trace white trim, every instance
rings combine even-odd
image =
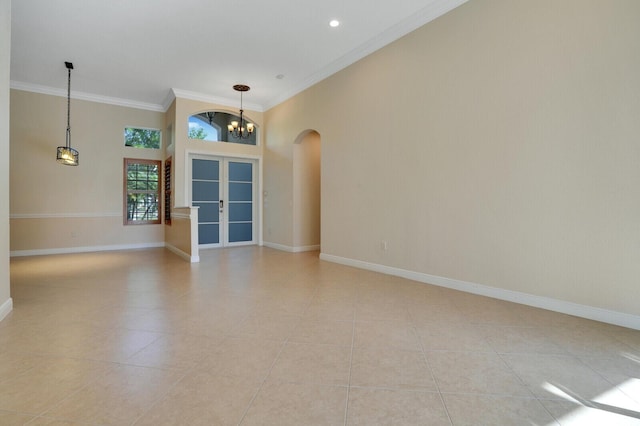
[[[201,156],[205,159],[211,159],[211,157],[220,157],[234,159],[256,160],[259,167],[260,172],[263,170],[261,164],[263,160],[262,154],[242,154],[230,153],[213,149],[209,151],[196,149],[184,149],[184,188],[185,200],[188,204],[192,203],[191,187],[192,173],[191,169],[192,159]],[[260,191],[258,194],[259,210],[262,211],[262,175],[259,175],[259,186]],[[260,230],[262,227],[262,223],[260,223]],[[260,213],[260,218],[263,218]]]
[[[263,198],[264,194],[264,189],[263,162],[262,157],[256,160],[257,164],[258,172],[258,192],[257,196],[258,208],[258,219],[257,238],[257,244],[262,247],[263,241],[263,226],[264,202]]]
[[[158,243],[151,243],[131,244],[115,245],[93,246],[74,247],[45,249],[25,250],[10,251],[10,257],[37,256],[42,255],[66,254],[107,251],[126,250],[153,248],[165,247],[165,242],[160,242]]]
[[[192,256],[178,248],[166,242],[165,246],[166,248],[175,254],[188,261],[191,263],[197,263],[200,261],[199,256]]]
[[[267,102],[263,107],[267,110],[283,102],[317,83],[351,65],[361,59],[406,35],[411,32],[443,15],[468,1],[469,0],[436,0],[421,10],[413,14],[404,20],[391,27],[319,70],[297,84],[287,91]]]
[[[93,218],[122,217],[122,212],[108,212],[106,213],[16,213],[10,215],[10,219],[39,219],[62,218]]]
[[[253,154],[237,153],[218,150],[213,149],[211,150],[205,150],[189,148],[184,150],[185,158],[190,155],[210,157],[222,157],[234,159],[253,160],[260,160],[263,158],[261,154]],[[188,163],[188,157],[187,160]]]
[[[83,92],[71,91],[71,98],[81,100],[138,109],[160,112],[166,112],[166,108],[162,105],[142,102],[126,99],[99,95]],[[54,96],[67,97],[67,90],[57,88],[11,80],[10,85],[11,89],[37,93]]]
[[[13,305],[12,298],[10,297],[1,305],[0,306],[0,321],[1,321],[12,311],[13,307]]]
[[[293,253],[295,248],[291,246],[284,245],[270,242],[264,241],[263,246],[275,249],[282,251]]]
[[[319,245],[299,246],[294,246],[293,248],[293,252],[298,253],[298,252],[302,252],[315,251],[320,250],[321,246],[318,244]]]
[[[256,201],[257,217],[253,224],[254,240],[246,245],[262,245],[263,238],[262,234],[263,224],[263,154],[251,154],[220,152],[217,150],[208,151],[196,149],[185,149],[184,154],[184,189],[185,199],[188,204],[192,204],[192,160],[197,159],[216,160],[220,161],[229,160],[241,160],[253,162],[257,170],[254,179],[254,184],[257,179],[257,185],[254,186]],[[223,247],[222,242],[214,245],[201,245],[200,248],[216,248]]]
[[[320,245],[298,246],[289,246],[265,241],[261,245],[271,248],[292,253],[306,252],[320,250],[321,246]]]
[[[443,277],[352,259],[321,253],[319,258],[323,260],[409,279],[420,282],[508,301],[540,308],[629,328],[640,330],[640,316],[575,303],[526,293],[492,287],[480,284]]]
[[[191,218],[190,214],[184,213],[180,213],[176,212],[175,214],[172,210],[171,215],[171,219],[189,219]],[[194,206],[194,208],[199,208],[199,206]]]
[[[467,2],[469,0],[436,0],[420,10],[344,55],[296,84],[289,91],[284,92],[262,105],[258,104],[243,103],[247,109],[259,112],[263,112],[283,102],[319,82],[396,40]],[[148,103],[81,92],[71,92],[71,98],[139,109],[161,112],[166,112],[176,97],[233,107],[238,107],[238,99],[219,97],[173,88],[167,94],[160,104]],[[64,97],[68,96],[67,92],[63,89],[11,80],[10,85],[12,89]]]
[[[208,103],[216,104],[231,108],[239,108],[240,104],[240,98],[226,98],[214,96],[173,88],[171,90],[174,97]],[[264,112],[264,108],[262,105],[243,102],[243,108],[246,109],[258,112]]]
[[[164,112],[168,111],[168,110],[176,98],[175,94],[172,89],[170,89],[167,94],[162,104],[163,110]]]

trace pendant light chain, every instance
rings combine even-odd
[[[68,86],[67,107],[67,119],[66,140],[66,147],[69,148],[70,146],[70,95],[71,73],[71,68],[69,68],[68,71]]]

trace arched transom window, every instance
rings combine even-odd
[[[233,121],[240,121],[239,117],[230,113],[219,111],[204,111],[190,116],[188,124],[188,138],[214,142],[222,142],[237,143],[249,145],[257,145],[257,125],[255,131],[247,138],[235,138],[228,130],[228,126]]]

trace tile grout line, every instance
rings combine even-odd
[[[258,395],[261,391],[266,383],[275,365],[279,359],[286,346],[289,342],[292,331],[285,340],[281,342],[281,346],[279,351],[272,363],[262,382],[252,397],[237,424],[239,426],[242,424],[245,418],[253,404]],[[303,311],[303,314],[299,317],[302,318],[309,308],[318,290],[317,284],[314,291],[314,295],[310,299]],[[300,324],[298,323],[296,327]]]
[[[254,402],[260,392],[266,383],[270,375],[273,368],[280,357],[289,339],[288,340],[288,336],[281,344],[280,349],[278,353],[274,359],[268,371],[265,375],[262,381],[253,395],[251,399],[248,403],[240,419],[237,424],[239,426],[241,425]]]
[[[183,375],[180,379],[176,380],[176,382],[168,388],[166,392],[158,397],[157,400],[153,401],[146,410],[143,410],[143,413],[132,421],[129,425],[134,426],[138,422],[154,408],[179,384],[194,370],[198,367],[194,365],[194,366],[186,370]]]
[[[496,351],[495,351],[499,358],[506,367],[510,371],[515,375],[532,396],[551,418],[553,418],[557,425],[561,425],[559,421],[553,413],[552,414],[545,404],[542,403],[540,399],[533,391],[513,368],[509,364],[502,356],[506,354]]]
[[[410,310],[408,308],[407,312],[411,321],[411,326],[419,343],[423,359],[428,369],[436,387],[436,389],[450,425],[454,425],[450,415],[449,410],[446,404],[437,379],[435,375],[427,357],[423,342],[419,334],[417,329],[416,324]]]
[[[356,307],[354,304],[352,327],[352,334],[350,355],[349,364],[349,373],[347,390],[345,407],[344,424],[345,426],[347,425],[349,408],[349,402],[351,386],[352,372],[353,361],[353,357],[355,338],[356,312]]]
[[[354,299],[351,305],[350,320],[342,316],[344,324],[334,324],[340,326],[340,332],[346,331],[345,327],[349,321],[352,322],[352,339],[350,349],[349,378],[343,398],[340,398],[340,393],[345,391],[343,384],[336,388],[331,398],[332,401],[337,397],[337,400],[332,402],[337,409],[335,421],[339,424],[339,407],[344,409],[344,423],[345,426],[350,422],[355,422],[355,417],[360,413],[360,399],[356,399],[362,391],[361,388],[371,388],[367,386],[352,385],[353,355],[355,355],[355,327],[358,326],[359,331],[365,332],[368,328],[376,328],[379,321],[395,321],[395,318],[367,318],[366,316],[369,311],[369,317],[379,314],[384,317],[390,313],[381,309],[379,311],[370,307],[374,307],[380,301],[385,301],[387,297],[395,294],[387,293],[387,289],[397,293],[408,300],[413,300],[415,295],[423,296],[424,292],[405,292],[400,288],[392,288],[391,284],[382,280],[359,279],[359,275],[342,273],[334,276],[332,271],[326,280],[316,278],[317,272],[327,273],[327,271],[306,271],[306,264],[299,267],[294,262],[290,262],[296,268],[291,271],[296,276],[292,277],[279,270],[277,278],[257,279],[256,282],[251,281],[250,277],[247,277],[247,283],[237,280],[238,288],[235,288],[235,278],[228,283],[221,281],[214,285],[222,289],[228,287],[224,294],[218,294],[218,291],[207,291],[202,293],[203,300],[206,304],[209,300],[213,300],[219,296],[221,300],[230,301],[235,300],[236,294],[241,290],[254,296],[246,298],[246,301],[239,300],[238,308],[247,309],[234,311],[234,315],[228,318],[233,320],[224,322],[225,327],[213,326],[225,331],[216,336],[226,340],[232,337],[248,337],[248,336],[237,336],[229,332],[233,327],[237,327],[238,323],[250,317],[253,310],[262,308],[260,305],[263,299],[266,302],[281,301],[265,307],[265,312],[279,312],[295,309],[297,313],[284,321],[288,323],[288,335],[282,335],[276,339],[267,339],[273,341],[269,344],[269,355],[266,360],[273,359],[272,365],[261,363],[260,371],[265,373],[260,375],[254,375],[249,388],[248,383],[243,383],[243,391],[246,391],[243,395],[240,406],[237,406],[230,421],[235,422],[240,419],[240,423],[246,424],[256,420],[257,414],[278,414],[263,411],[266,402],[268,406],[272,401],[274,393],[274,379],[278,379],[277,382],[282,382],[281,389],[295,389],[295,386],[287,386],[286,383],[308,384],[307,375],[300,375],[296,382],[296,377],[291,380],[280,380],[278,377],[271,377],[275,365],[281,365],[288,356],[283,358],[283,361],[280,361],[284,349],[287,349],[287,356],[291,347],[288,344],[312,343],[318,345],[318,352],[321,353],[325,345],[342,346],[342,365],[344,365],[344,355],[346,355],[347,343],[341,338],[342,345],[333,343],[316,343],[315,334],[307,334],[311,339],[309,342],[296,341],[296,336],[302,335],[303,323],[306,320],[312,322],[316,321],[325,323],[323,328],[330,332],[333,327],[331,325],[334,320],[333,315],[340,315],[339,312],[345,312],[343,304],[340,310],[322,309],[318,312],[325,315],[314,316],[316,305],[319,302],[325,302],[336,305],[346,301],[345,293],[328,291],[325,298],[325,290],[330,290],[334,288],[338,290],[350,290],[357,287],[356,293],[348,292],[349,298]],[[494,341],[494,338],[516,329],[545,329],[570,332],[574,328],[573,322],[561,323],[557,325],[547,325],[546,316],[527,321],[527,318],[519,318],[525,321],[522,326],[508,316],[502,318],[502,315],[495,317],[491,315],[490,308],[495,304],[487,304],[486,307],[473,309],[473,305],[467,302],[467,297],[470,301],[472,296],[452,297],[447,290],[447,293],[439,292],[448,297],[448,300],[455,300],[457,303],[452,302],[451,311],[443,310],[444,315],[440,316],[439,312],[437,318],[440,321],[451,323],[451,318],[455,317],[453,310],[457,312],[461,309],[466,313],[457,316],[456,320],[479,329],[485,340],[492,342],[490,353],[497,354],[501,358],[502,364],[506,364],[506,371],[511,371],[522,384],[525,378],[529,386],[525,385],[530,392],[522,392],[530,396],[520,396],[508,393],[495,393],[496,387],[486,388],[486,390],[473,391],[471,386],[460,387],[459,390],[441,391],[441,386],[446,388],[446,380],[450,373],[447,370],[440,371],[440,359],[448,359],[449,355],[456,355],[457,352],[469,353],[467,352],[488,353],[488,350],[474,351],[474,350],[434,350],[428,338],[424,339],[418,336],[427,332],[426,326],[429,324],[423,323],[423,313],[420,311],[424,307],[421,304],[415,304],[415,311],[410,306],[405,306],[405,310],[409,310],[409,329],[418,337],[420,345],[416,346],[416,351],[421,351],[426,370],[423,371],[430,371],[434,385],[433,391],[427,391],[432,394],[429,398],[435,404],[434,409],[437,409],[437,397],[434,395],[437,392],[449,419],[452,424],[452,415],[458,421],[459,410],[473,408],[467,403],[466,408],[458,405],[461,402],[474,400],[474,397],[465,395],[504,397],[504,399],[522,399],[529,402],[514,402],[512,409],[516,410],[520,405],[526,405],[537,408],[531,413],[530,416],[548,417],[549,424],[558,424],[563,421],[565,414],[570,414],[573,410],[570,408],[556,407],[546,401],[558,401],[552,394],[539,391],[538,385],[529,376],[527,369],[530,363],[526,362],[526,356],[532,356],[532,361],[540,356],[548,356],[549,360],[540,357],[541,373],[536,373],[535,378],[539,377],[551,381],[555,375],[545,373],[547,367],[544,364],[555,364],[554,358],[567,358],[559,361],[563,366],[566,361],[568,368],[572,362],[582,365],[586,370],[580,368],[577,371],[583,371],[590,376],[593,375],[594,386],[602,382],[602,387],[619,391],[622,398],[624,394],[631,399],[639,399],[632,396],[633,393],[626,393],[623,391],[622,378],[618,381],[616,379],[619,376],[609,374],[608,368],[616,366],[614,358],[618,359],[621,351],[625,348],[633,348],[628,351],[634,353],[640,350],[640,340],[638,344],[632,344],[637,336],[633,333],[624,339],[621,333],[620,338],[606,339],[608,330],[596,324],[593,327],[589,323],[575,325],[575,328],[586,332],[577,336],[576,342],[566,342],[571,344],[570,349],[565,349],[565,343],[557,340],[564,335],[555,333],[539,333],[544,342],[554,343],[563,350],[562,353],[554,353],[555,349],[547,346],[531,346],[534,342],[530,340],[527,345],[517,345],[522,342],[516,342],[516,347],[510,343],[507,345],[502,344],[502,340]],[[75,325],[88,325],[88,328],[102,329],[106,323],[111,323],[111,321],[102,321],[103,325],[91,325],[101,318],[118,320],[117,324],[125,324],[119,327],[105,327],[110,330],[106,333],[111,336],[113,333],[120,334],[131,330],[152,333],[160,336],[159,339],[173,335],[179,336],[184,334],[177,330],[180,329],[195,331],[197,329],[192,327],[180,327],[177,329],[175,327],[164,329],[162,331],[137,329],[137,322],[141,318],[152,319],[152,315],[138,311],[137,309],[160,311],[165,321],[173,322],[170,315],[174,311],[160,307],[153,308],[135,308],[133,315],[128,315],[128,309],[122,309],[122,312],[110,314],[106,306],[101,308],[96,318],[85,323],[85,320],[68,320],[66,315],[51,315],[54,307],[45,306],[47,308],[41,316],[37,316],[29,311],[22,313],[20,318],[28,318],[28,320],[13,321],[10,327],[0,327],[0,334],[2,334],[3,340],[12,343],[18,342],[17,351],[12,349],[15,345],[6,351],[20,354],[21,353],[42,357],[48,364],[50,358],[61,359],[94,361],[104,365],[116,367],[122,364],[123,366],[141,367],[149,370],[173,370],[176,373],[172,382],[162,389],[159,396],[139,405],[143,413],[139,418],[135,410],[123,418],[123,424],[131,425],[131,421],[137,425],[149,418],[153,411],[159,409],[163,411],[163,406],[174,397],[171,393],[183,388],[182,385],[175,387],[181,383],[186,383],[185,377],[209,370],[201,367],[203,365],[201,361],[191,366],[182,364],[184,367],[178,370],[174,368],[158,367],[142,365],[134,362],[134,357],[150,345],[154,344],[155,340],[136,352],[135,347],[133,353],[124,352],[124,356],[112,357],[119,361],[110,361],[105,359],[97,359],[101,357],[109,358],[102,351],[74,351],[70,358],[66,353],[56,353],[58,350],[55,346],[43,345],[34,340],[35,346],[29,343],[32,339],[16,333],[27,331],[27,328],[32,328],[39,332],[36,334],[44,335],[50,327],[67,327],[67,323],[73,325],[73,330],[69,330],[69,337],[77,337],[79,342],[84,335],[82,328]],[[49,407],[49,410],[55,410],[62,417],[77,415],[77,417],[87,417],[75,409],[73,411],[62,409],[70,407],[69,398],[77,398],[83,396],[78,392],[86,392],[87,386],[95,387],[95,381],[85,373],[81,378],[74,375],[70,380],[80,385],[77,392],[71,388],[71,395],[64,396],[62,401],[54,402],[53,408]],[[26,398],[30,397],[27,392],[33,392],[30,388],[37,389],[39,378],[57,377],[57,370],[43,370],[43,373],[33,374],[33,370],[42,364],[39,362],[19,373],[16,377],[23,377],[23,374],[36,379],[26,388],[27,391],[21,392]],[[28,422],[32,424],[44,421],[52,421],[56,419],[55,414],[46,414],[47,410],[40,414],[17,413],[31,418]],[[210,269],[202,269],[199,275],[189,281],[188,277],[186,282],[194,288],[194,300],[199,295],[196,290],[202,281],[198,277],[212,271]],[[163,288],[172,285],[168,282],[184,278],[185,272],[188,275],[189,268],[181,268],[181,274],[175,274],[169,281],[157,281]],[[601,339],[601,345],[611,341],[615,345],[616,342],[622,343],[624,346],[612,346],[605,349],[604,347],[591,349],[591,343]],[[99,305],[99,298],[91,296],[89,291],[81,291],[76,299],[81,302],[83,299],[79,297],[86,294],[92,297],[88,298],[89,305]],[[472,409],[471,413],[477,422],[483,421],[484,411]],[[81,309],[72,313],[82,319],[84,316],[92,315],[89,309]],[[634,376],[633,370],[618,371],[625,380]],[[180,411],[186,413],[191,409],[188,403],[174,406]],[[200,318],[202,314],[206,315],[206,309],[194,310],[194,319]],[[369,287],[374,290],[379,289],[376,297],[367,298]],[[94,406],[99,408],[102,402],[88,401],[85,404],[88,407]],[[373,386],[376,389],[399,390],[393,386]],[[45,299],[35,299],[27,301],[36,306]],[[206,331],[194,333],[193,335],[189,332],[185,333],[197,337],[201,334],[204,336],[208,335]],[[362,407],[373,411],[377,405],[364,405]],[[354,403],[350,404],[350,391],[354,390]],[[520,312],[510,307],[509,312],[517,316]],[[92,426],[88,420],[81,422],[83,426]],[[203,353],[206,358],[211,352],[207,348]],[[438,370],[438,378],[444,382],[441,385],[434,374]],[[0,385],[14,378],[6,378],[0,382]],[[449,333],[448,338],[457,338],[456,334]],[[291,290],[299,297],[292,297],[288,290]],[[488,329],[496,329],[494,333],[485,333]],[[125,285],[127,274],[121,275]],[[600,362],[595,362],[595,358],[602,358],[602,366]],[[569,377],[565,385],[574,383]],[[138,300],[138,293],[131,294],[135,299]],[[178,312],[181,312],[189,306],[185,305]],[[504,404],[506,410],[509,404],[507,400]],[[117,343],[114,349],[122,348]],[[339,405],[341,399],[346,406]],[[520,421],[526,420],[526,417],[520,417]],[[73,304],[69,304],[68,308],[73,309]],[[241,406],[248,402],[246,409]],[[140,324],[152,324],[145,321]],[[247,420],[246,415],[253,414]],[[270,292],[277,292],[271,297]],[[278,416],[273,420],[278,423]],[[450,347],[459,348],[457,344]],[[611,350],[615,349],[615,357]],[[528,314],[528,311],[524,311],[523,315]],[[119,283],[114,279],[114,285]],[[363,318],[365,321],[355,321]],[[192,357],[202,359],[202,356]],[[266,386],[268,380],[271,386]],[[488,404],[492,398],[487,398]],[[404,413],[398,415],[403,416],[408,414]],[[405,305],[409,303],[403,299]],[[256,350],[263,350],[256,346]],[[284,394],[284,398],[291,394]],[[261,418],[257,418],[258,421],[263,421]],[[449,407],[446,405],[445,400],[448,402]],[[524,336],[529,336],[529,331]],[[402,364],[397,364],[400,369]],[[559,383],[564,383],[564,378]],[[67,305],[64,305],[64,309],[67,309]],[[431,349],[428,351],[425,349],[428,347]],[[560,373],[559,377],[565,377]],[[212,386],[216,386],[212,380]],[[346,393],[346,401],[343,399]],[[70,313],[68,317],[73,318]],[[82,378],[89,380],[85,382]],[[208,410],[210,407],[202,408]],[[621,364],[620,369],[625,365]],[[405,389],[410,392],[412,389]],[[384,392],[377,395],[384,395]],[[231,275],[225,279],[230,279]],[[114,302],[113,307],[117,307]],[[504,320],[504,324],[499,321]],[[4,354],[4,349],[0,353]],[[113,368],[108,368],[110,372]],[[42,402],[42,398],[37,401]],[[380,286],[376,284],[379,281]],[[412,286],[409,289],[414,290]],[[290,258],[284,257],[285,260]],[[351,285],[357,286],[352,288]]]

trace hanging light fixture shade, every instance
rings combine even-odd
[[[255,131],[255,127],[253,123],[247,122],[244,118],[243,113],[242,96],[243,92],[249,91],[250,87],[246,85],[238,84],[233,86],[233,89],[239,92],[241,96],[240,117],[240,121],[231,121],[231,124],[228,125],[228,130],[231,136],[236,139],[246,139],[250,137],[253,133]]]
[[[65,62],[66,67],[68,70],[68,81],[67,104],[67,117],[66,140],[65,146],[57,146],[57,154],[56,158],[58,163],[71,166],[77,166],[79,163],[79,152],[75,149],[71,147],[70,113],[70,95],[71,73],[74,65],[70,62]]]

